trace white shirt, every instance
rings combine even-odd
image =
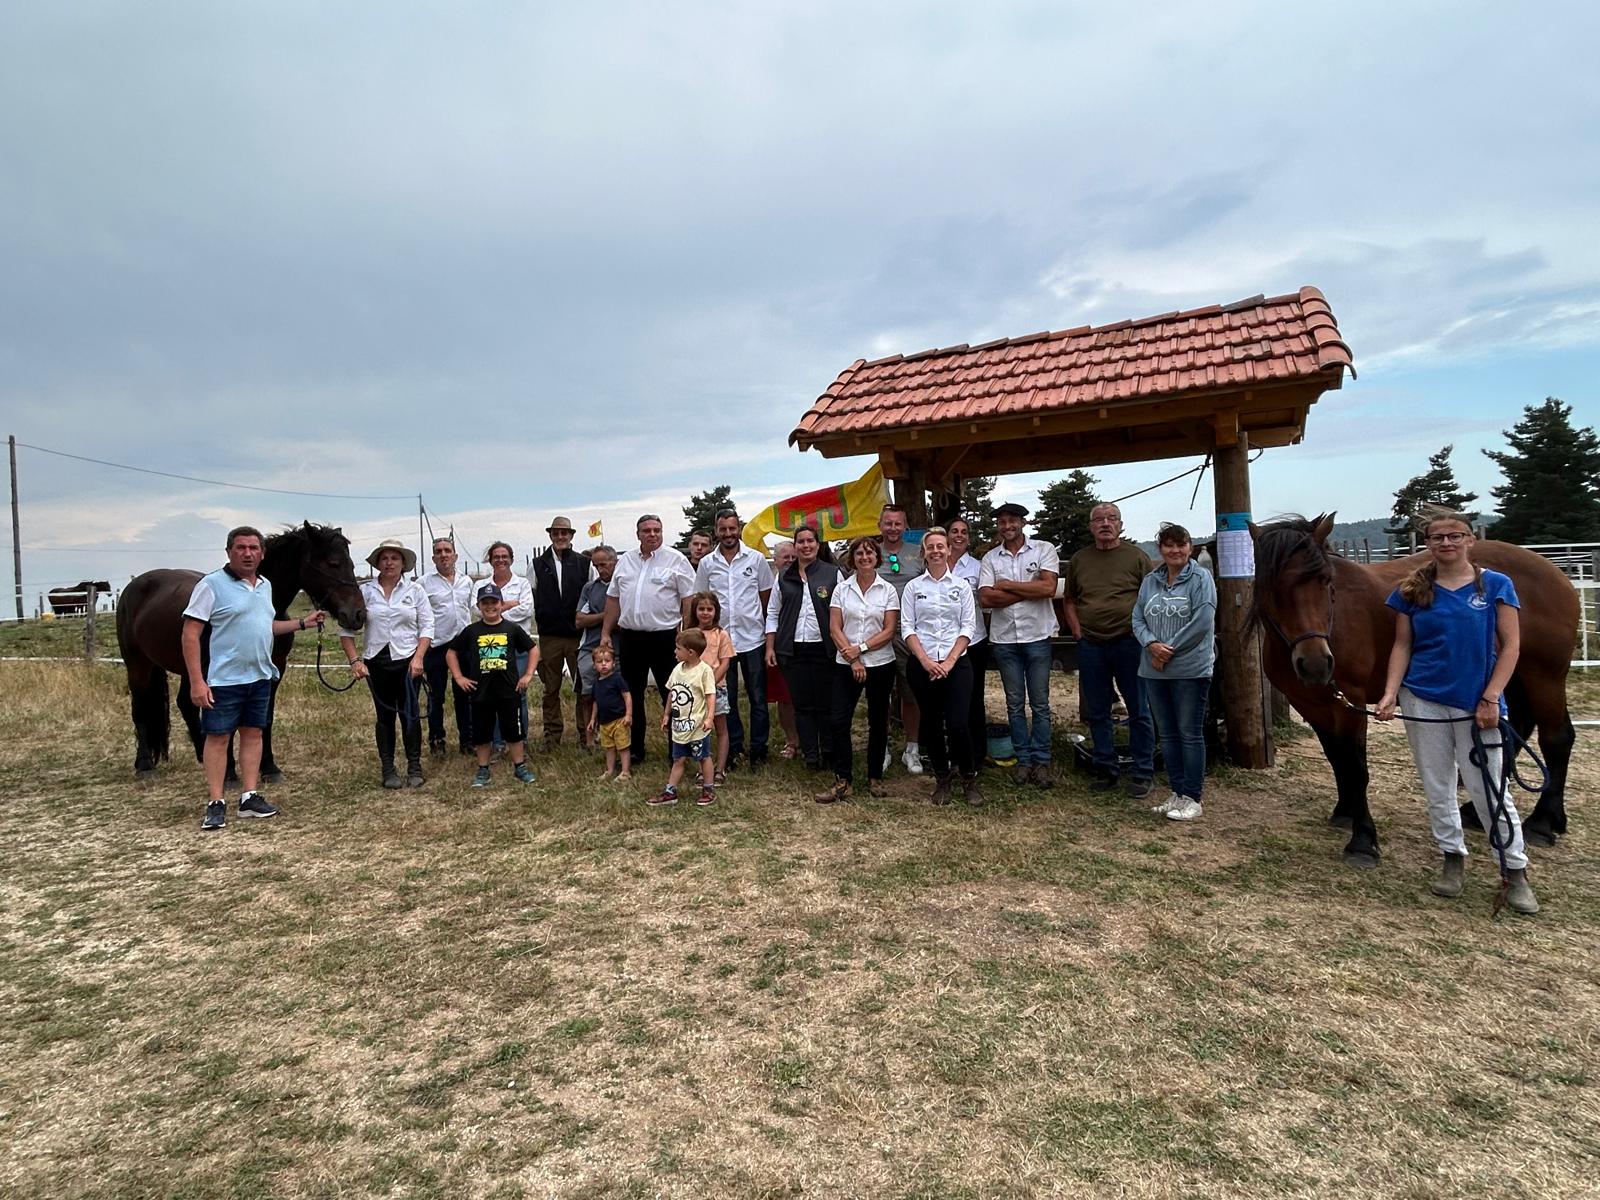
[[[967,552],[950,567],[951,573],[964,580],[973,589],[975,604],[977,604],[977,592],[981,570],[981,561]],[[986,626],[983,614],[990,610],[983,609],[981,605],[977,605],[974,632],[968,645],[975,645],[983,642],[986,638]]]
[[[797,643],[817,643],[824,640],[822,631],[819,627],[809,587],[803,587],[793,641]],[[780,588],[774,587],[770,594],[764,632],[774,634],[778,631],[783,597]]]
[[[685,555],[673,548],[662,545],[647,558],[638,550],[629,550],[620,556],[606,594],[619,600],[618,624],[621,628],[644,632],[677,629],[682,625],[682,601],[695,591],[694,574]]]
[[[830,599],[830,609],[840,610],[843,633],[850,643],[859,646],[883,631],[886,611],[900,610],[900,598],[891,583],[877,576],[863,594],[856,575],[852,573],[837,585]],[[861,655],[859,660],[867,667],[881,666],[894,662],[894,649],[892,640]],[[835,661],[840,665],[846,665],[846,659],[839,653]]]
[[[1059,576],[1059,556],[1055,546],[1043,541],[1026,538],[1017,553],[1013,554],[1002,544],[989,551],[982,559],[979,587],[993,586],[996,580],[1023,582],[1037,581],[1045,571]],[[989,636],[994,644],[1021,644],[1049,639],[1059,630],[1052,597],[1040,597],[992,609]]]
[[[967,583],[947,570],[938,580],[928,573],[918,576],[907,584],[902,595],[901,615],[906,639],[917,636],[926,655],[937,662],[948,656],[958,638],[967,637],[970,642],[976,617],[976,606],[972,590]]]
[[[422,578],[421,583],[432,608],[434,625],[433,644],[444,645],[451,641],[474,619],[475,591],[476,583],[463,571],[458,570],[452,579],[447,579],[437,572],[429,573]]]
[[[512,574],[504,584],[499,584],[502,594],[502,619],[521,626],[525,632],[532,633],[532,621],[534,589],[530,579]],[[494,581],[492,575],[476,582],[476,588]],[[472,600],[476,603],[476,589]]]
[[[361,588],[366,607],[366,621],[363,632],[362,659],[371,659],[388,647],[391,659],[398,661],[408,659],[415,653],[420,637],[432,638],[434,631],[433,609],[426,592],[420,583],[402,578],[387,598],[375,577],[361,584]],[[340,636],[357,636],[351,631],[340,628]]]
[[[695,576],[695,590],[715,593],[722,607],[722,625],[729,633],[736,651],[742,653],[759,648],[762,644],[764,627],[760,592],[772,590],[774,581],[770,563],[762,553],[742,544],[730,562],[717,546],[701,560]]]

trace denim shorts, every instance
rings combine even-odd
[[[266,679],[246,684],[212,686],[213,707],[201,710],[201,730],[208,735],[224,735],[233,733],[237,728],[265,728],[268,722],[272,692],[272,680]]]
[[[710,756],[710,735],[708,734],[692,742],[682,743],[675,740],[671,742],[670,757],[674,760],[687,758],[697,762],[707,760]]]

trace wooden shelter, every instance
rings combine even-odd
[[[1094,466],[1210,453],[1213,459],[1217,514],[1233,529],[1250,514],[1248,450],[1299,443],[1310,408],[1325,391],[1339,388],[1354,359],[1320,290],[1305,286],[1295,294],[1252,299],[1095,327],[1088,326],[852,363],[815,402],[790,435],[790,444],[831,457],[876,454],[914,526],[955,515],[964,477]],[[1231,752],[1242,765],[1266,766],[1272,757],[1262,694],[1259,648],[1242,630],[1252,584],[1249,578],[1223,578],[1219,582],[1219,657]],[[928,490],[935,496],[931,513],[923,498]]]

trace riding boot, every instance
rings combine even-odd
[[[977,773],[962,776],[963,797],[966,804],[971,807],[981,807],[985,802],[985,798],[980,789]]]
[[[1530,915],[1538,912],[1540,908],[1539,903],[1527,880],[1526,869],[1508,869],[1505,873],[1505,883],[1507,888],[1505,900],[1506,905],[1516,912]]]
[[[1443,856],[1440,872],[1430,883],[1430,890],[1434,895],[1447,898],[1455,898],[1461,895],[1464,884],[1464,869],[1465,855],[1446,852]]]
[[[395,768],[395,733],[392,723],[378,721],[375,726],[377,748],[382,774],[382,787],[394,789],[402,787],[403,783]]]
[[[930,796],[930,804],[937,806],[949,804],[952,779],[952,774],[947,773],[937,776],[935,786]]]
[[[408,724],[402,723],[402,738],[408,766],[407,777],[407,785],[411,787],[421,787],[424,782],[421,763],[421,729],[419,724],[413,723]]]

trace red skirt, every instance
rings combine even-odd
[[[767,699],[769,703],[784,704],[792,704],[792,699],[787,684],[779,667],[774,665],[766,667],[766,683]]]

